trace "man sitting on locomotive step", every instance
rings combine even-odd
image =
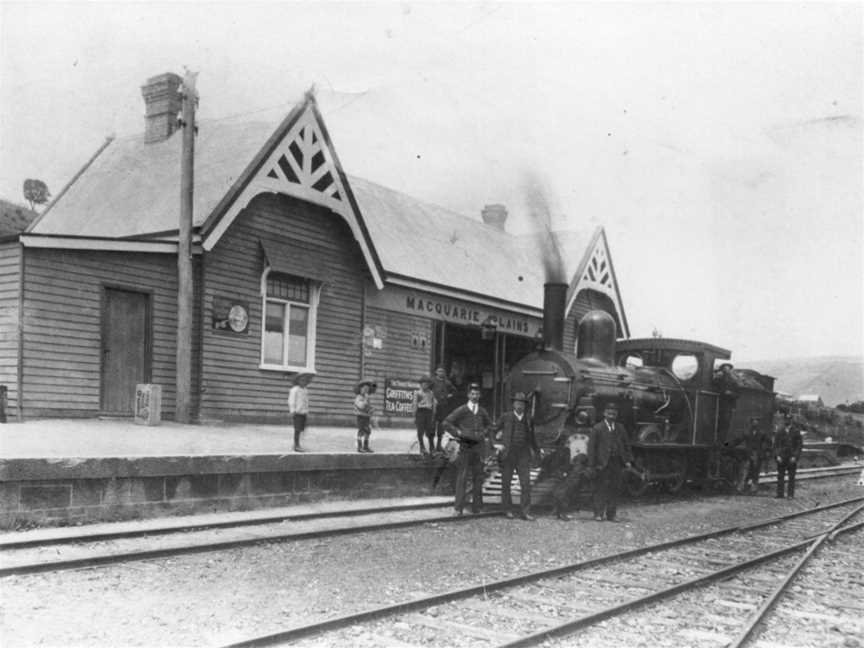
[[[581,490],[582,486],[590,481],[590,472],[588,468],[587,451],[587,445],[591,435],[588,412],[581,410],[576,414],[574,426],[565,427],[557,441],[559,447],[555,454],[560,456],[559,468],[566,474],[563,478],[555,487],[552,494],[554,505],[553,513],[558,519],[567,521],[571,519],[566,512],[573,496]]]
[[[631,467],[632,458],[626,429],[617,421],[618,407],[613,401],[604,407],[604,420],[593,426],[588,448],[588,466],[595,473],[594,516],[595,521],[601,521],[605,518],[609,521],[616,521],[617,502],[622,483],[622,467]]]
[[[517,473],[520,487],[520,518],[532,522],[535,518],[530,515],[531,496],[530,469],[533,457],[539,457],[540,451],[535,438],[533,422],[525,410],[527,399],[524,393],[518,392],[512,396],[513,410],[503,414],[491,431],[497,432],[496,439],[503,443],[502,458],[502,504],[508,519],[514,519],[511,495],[511,485],[514,469]]]
[[[470,383],[468,391],[468,402],[452,411],[443,422],[444,428],[461,444],[457,463],[457,475],[455,487],[454,513],[458,516],[462,516],[466,498],[466,483],[470,471],[472,482],[472,513],[480,513],[482,506],[482,486],[484,478],[484,453],[488,435],[488,430],[492,422],[486,410],[479,404],[480,394],[480,384]]]

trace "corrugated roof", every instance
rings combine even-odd
[[[473,219],[349,174],[349,182],[385,273],[537,308],[542,308],[542,285],[545,280],[543,235],[515,236]],[[70,236],[127,238],[176,231],[180,196],[180,149],[183,135],[178,131],[164,142],[145,144],[142,136],[119,138],[110,143],[34,226],[31,233]],[[235,123],[226,120],[200,123],[195,152],[194,226],[201,226],[275,131],[279,122],[265,121]],[[580,263],[596,230],[581,232],[556,232],[565,266],[564,280],[568,282]]]
[[[36,224],[31,233],[44,234],[124,238],[176,230],[180,198],[180,173],[182,133],[178,131],[163,142],[145,144],[143,135],[114,139],[66,191],[62,197]],[[226,124],[218,122],[200,123],[195,152],[195,179],[193,213],[194,225],[199,227],[274,130],[274,125],[261,122]]]

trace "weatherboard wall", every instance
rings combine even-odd
[[[162,385],[162,413],[167,419],[173,415],[175,396],[177,278],[176,257],[170,254],[82,251],[31,248],[26,250],[25,269],[26,282],[23,304],[23,376],[22,397],[24,416],[51,416],[88,417],[100,414],[102,305],[106,286],[150,294],[152,336],[150,366],[150,382]]]
[[[272,194],[260,194],[236,218],[213,249],[205,255],[201,415],[202,419],[289,422],[287,398],[295,373],[260,368],[263,302],[261,280],[266,263],[262,242],[286,253],[287,258],[302,258],[312,277],[321,278],[322,286],[317,315],[315,359],[316,376],[309,388],[310,402],[310,423],[353,424],[353,387],[360,374],[361,366],[364,285],[369,276],[360,250],[345,222],[331,211],[290,197]],[[244,303],[248,306],[249,320],[247,330],[240,334],[213,327],[215,301]]]
[[[16,240],[0,244],[0,384],[7,387],[7,395],[6,414],[8,419],[17,415],[18,397],[18,358],[19,336],[19,311],[21,246]]]

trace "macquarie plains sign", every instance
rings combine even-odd
[[[456,324],[479,327],[487,322],[494,324],[498,332],[534,338],[537,334],[542,323],[541,319],[480,306],[465,301],[423,293],[389,287],[384,290],[367,293],[367,305],[393,311],[423,316]]]
[[[413,380],[397,378],[385,378],[384,401],[384,414],[392,416],[409,416],[413,415],[414,392],[419,389],[419,383]]]

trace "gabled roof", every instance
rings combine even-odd
[[[543,283],[548,279],[548,235],[512,235],[475,220],[344,172],[313,97],[307,95],[278,125],[272,121],[236,122],[231,120],[201,121],[196,141],[193,225],[205,250],[210,250],[253,197],[263,191],[287,193],[328,207],[347,221],[380,288],[383,281],[433,291],[450,291],[538,311],[542,310]],[[180,131],[160,143],[145,144],[143,136],[118,138],[103,147],[28,232],[38,236],[167,242],[176,239],[180,191]],[[553,238],[561,252],[563,279],[570,283],[568,310],[582,287],[604,291],[612,297],[626,330],[626,322],[602,227],[581,231],[555,232]],[[605,263],[606,274],[590,277],[591,262]]]

